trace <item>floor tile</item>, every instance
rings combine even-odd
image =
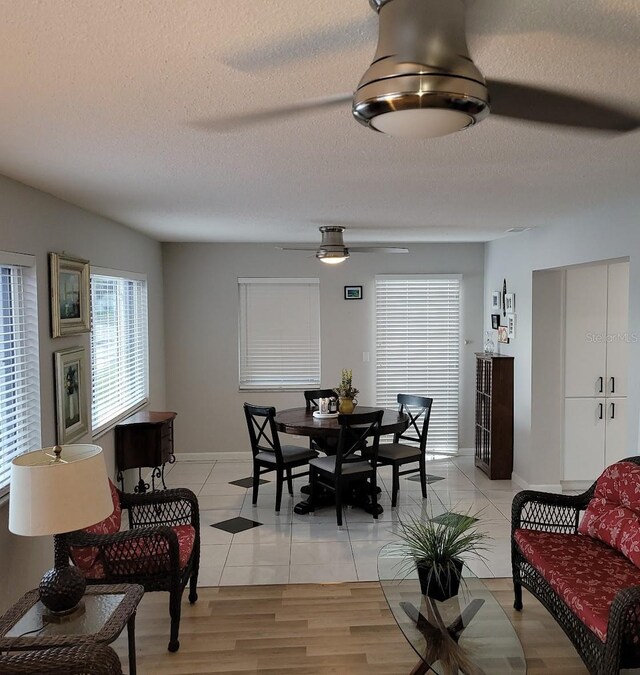
[[[205,495],[199,494],[198,499],[201,511],[214,510],[222,510],[241,509],[245,500],[245,494],[231,495]]]
[[[306,524],[300,523],[294,523],[291,530],[292,542],[317,542],[340,541],[349,541],[349,533],[346,527],[339,528],[335,522],[332,523],[310,523]]]
[[[228,496],[239,495],[246,495],[247,491],[246,489],[237,486],[230,483],[204,483],[201,487],[198,493],[198,497],[214,495]]]
[[[261,585],[284,584],[289,583],[289,573],[290,569],[288,565],[280,566],[226,566],[220,580],[220,586],[243,585]]]
[[[227,566],[255,566],[268,565],[273,566],[284,565],[288,566],[290,563],[290,546],[277,543],[275,544],[251,543],[244,544],[232,543],[226,563]]]
[[[233,543],[258,544],[274,544],[285,545],[288,549],[291,541],[291,523],[263,523],[263,527],[249,529],[233,535]]]
[[[291,547],[291,565],[313,565],[325,563],[332,564],[353,563],[353,557],[351,545],[348,541],[343,542],[292,542]]]
[[[237,517],[228,520],[212,524],[211,527],[226,531],[234,534],[252,528],[261,526],[262,523],[241,517]]]
[[[451,512],[447,512],[431,519],[435,523],[456,527],[460,525],[478,522],[478,519],[468,515]]]
[[[253,488],[253,479],[250,475],[250,477],[243,478],[238,480],[229,481],[230,484],[245,488]],[[262,485],[268,483],[269,481],[263,479],[259,479],[257,484]]]

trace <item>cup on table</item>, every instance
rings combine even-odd
[[[322,414],[328,414],[330,411],[330,398],[320,398],[319,401],[319,412]]]

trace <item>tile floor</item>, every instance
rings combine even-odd
[[[449,512],[480,511],[481,529],[492,537],[492,548],[486,555],[486,562],[473,560],[468,563],[476,575],[485,578],[510,576],[510,513],[512,496],[521,489],[510,481],[491,481],[473,465],[473,457],[428,460],[428,473],[445,478],[429,485],[427,501],[422,499],[419,483],[402,476],[397,509],[390,508],[391,471],[388,467],[379,469],[380,501],[384,509],[377,522],[363,510],[346,508],[343,527],[337,527],[334,507],[328,507],[307,515],[294,514],[292,506],[306,497],[300,493],[300,487],[307,482],[306,478],[295,479],[293,498],[284,491],[281,512],[275,513],[275,482],[271,481],[260,486],[258,506],[251,506],[251,490],[229,483],[251,475],[251,461],[179,462],[168,468],[167,487],[188,487],[198,494],[201,512],[201,565],[199,583],[204,586],[260,584],[307,583],[377,580],[377,553],[382,546],[397,539],[395,532],[398,519],[410,514],[434,517]],[[239,516],[263,524],[235,534],[210,526]],[[268,480],[276,474],[266,474]]]

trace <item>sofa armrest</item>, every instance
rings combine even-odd
[[[640,637],[640,586],[635,586],[618,591],[611,606],[608,623],[605,662],[617,664],[618,668],[630,667],[623,663],[619,663],[620,654],[624,654],[624,645],[636,645]]]
[[[580,511],[585,510],[593,495],[595,485],[581,495],[569,495],[557,494],[528,490],[520,492],[514,497],[512,504],[512,534],[517,529],[523,528],[555,532],[576,533],[578,528]]]

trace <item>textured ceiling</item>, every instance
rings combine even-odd
[[[494,118],[456,136],[417,142],[384,137],[357,125],[347,107],[231,133],[205,133],[196,126],[201,119],[353,90],[374,54],[377,18],[365,0],[0,0],[0,172],[167,241],[317,241],[319,224],[345,224],[348,242],[479,241],[495,238],[514,226],[537,227],[607,203],[634,202],[639,186],[640,132],[613,139]],[[640,89],[640,4],[635,0],[473,0],[468,17],[469,42],[476,63],[487,77],[516,79],[592,95],[637,109]]]

